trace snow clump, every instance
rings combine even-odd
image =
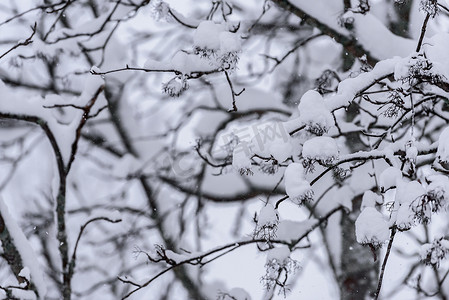
[[[397,226],[399,230],[407,230],[411,228],[415,223],[415,221],[420,221],[424,216],[420,215],[416,209],[426,192],[422,185],[417,181],[413,181],[409,182],[400,182],[397,187],[394,204],[392,216],[392,221],[395,221]],[[426,214],[429,212],[425,212]]]
[[[309,140],[304,143],[302,151],[302,155],[304,159],[303,164],[310,172],[314,170],[313,162],[318,162],[323,165],[326,166],[330,165],[334,160],[338,158],[339,152],[338,146],[336,142],[333,138],[326,136],[322,136],[318,137],[315,137]]]
[[[360,214],[355,223],[356,233],[357,242],[361,244],[371,244],[376,247],[381,246],[385,241],[389,239],[389,227],[382,214],[372,207],[366,207]]]
[[[277,212],[275,208],[270,204],[268,204],[261,209],[257,219],[257,225],[254,232],[254,238],[258,239],[262,238],[268,240],[272,239],[276,236],[277,226],[279,222],[279,217]]]
[[[235,170],[241,175],[253,175],[253,171],[251,170],[252,164],[251,159],[247,154],[242,148],[237,146],[233,151],[232,160],[232,165],[234,169]]]
[[[267,290],[274,288],[274,286],[279,285],[281,290],[286,290],[287,286],[286,282],[289,275],[294,273],[299,267],[299,263],[296,261],[290,258],[290,249],[286,246],[281,246],[272,249],[268,251],[267,257],[267,261],[265,265],[266,269],[266,274],[262,277],[262,281]],[[285,271],[285,282],[279,282],[278,277],[281,271]]]
[[[320,136],[327,132],[334,125],[334,121],[331,113],[325,104],[323,97],[316,91],[310,90],[303,95],[298,106],[298,108],[300,115],[299,120],[306,126],[306,130],[316,135]]]
[[[381,174],[379,178],[379,183],[381,191],[384,192],[392,188],[396,187],[398,181],[402,179],[402,172],[398,168],[392,167],[387,167]]]
[[[202,21],[196,29],[194,36],[194,50],[197,55],[204,58],[214,59],[217,67],[224,70],[233,70],[236,68],[239,58],[238,54],[241,50],[241,41],[239,36],[235,33],[227,31],[225,24],[217,24],[212,21]]]
[[[441,261],[446,258],[449,251],[449,241],[445,239],[441,238],[439,239],[435,239],[432,243],[428,243],[421,246],[420,252],[421,260],[424,264],[433,266],[438,268]]]
[[[305,174],[304,168],[301,164],[297,163],[291,163],[286,169],[284,175],[284,179],[286,192],[289,197],[291,201],[299,205],[305,202],[313,200],[313,191],[309,183],[305,178]]]

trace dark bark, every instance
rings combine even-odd
[[[405,1],[401,3],[394,1],[393,4],[395,16],[390,21],[389,28],[391,32],[399,36],[406,37],[410,37],[409,30],[409,25],[411,8],[414,1],[409,1]]]
[[[303,10],[286,0],[273,0],[273,2],[282,8],[290,12],[298,17],[303,21],[309,25],[318,29],[323,33],[329,36],[344,47],[345,51],[349,53],[355,57],[361,57],[366,55],[367,63],[373,66],[378,62],[378,58],[372,56],[368,50],[363,48],[357,41],[356,38],[351,36],[342,34],[333,29],[312,16],[307,14]]]
[[[9,265],[13,273],[19,282],[23,282],[24,279],[18,276],[18,275],[23,268],[22,260],[20,255],[15,245],[7,227],[0,212],[0,239],[3,250],[3,252],[1,255],[6,261]]]
[[[24,267],[22,259],[20,254],[17,248],[14,243],[14,240],[9,231],[0,211],[0,238],[1,244],[3,251],[0,256],[7,262],[10,267],[12,272],[16,278],[19,283],[23,283],[27,281],[24,277],[19,276],[19,274]],[[34,284],[30,282],[27,287],[32,290],[38,295],[37,290]]]
[[[105,89],[105,94],[108,104],[112,122],[120,137],[124,147],[127,152],[132,154],[138,157],[138,151],[133,147],[126,129],[121,122],[119,110],[121,98],[124,86],[107,81]],[[159,206],[153,194],[153,190],[146,178],[142,177],[139,180],[148,202],[148,204],[152,212],[152,218],[154,221],[167,249],[176,251],[177,249],[175,241],[168,236],[163,226],[163,216],[161,216]],[[179,280],[189,295],[189,299],[201,300],[206,299],[203,295],[198,285],[194,281],[188,271],[183,265],[173,270],[177,280]]]
[[[339,277],[340,298],[346,300],[363,300],[373,296],[376,289],[378,274],[379,261],[374,261],[374,255],[370,247],[361,245],[356,241],[355,230],[355,221],[359,214],[362,198],[361,195],[353,199],[353,212],[344,212],[341,219],[342,241],[341,264],[341,273]]]

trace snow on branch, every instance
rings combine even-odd
[[[12,245],[2,244],[2,247],[12,247],[16,248],[19,254],[23,268],[28,268],[31,277],[26,276],[23,272],[14,275],[27,278],[31,284],[31,288],[36,290],[39,299],[44,299],[47,292],[47,288],[46,279],[40,265],[39,260],[31,245],[20,227],[9,212],[8,207],[1,196],[0,199],[0,216],[4,223],[4,227],[3,231],[7,230],[11,238]],[[4,236],[4,233],[0,234]]]

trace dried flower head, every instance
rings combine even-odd
[[[350,172],[350,170],[349,169],[345,169],[340,167],[336,167],[332,169],[332,174],[335,181],[341,183],[347,178]]]
[[[265,275],[261,278],[261,282],[267,290],[270,290],[277,286],[280,288],[279,293],[284,293],[285,296],[288,286],[287,282],[290,275],[294,274],[299,267],[299,263],[295,260],[294,260],[289,257],[284,258],[274,258],[268,259],[265,265],[266,271]]]
[[[405,103],[400,92],[396,90],[394,90],[388,94],[388,101],[389,105],[385,112],[383,113],[385,117],[393,118],[391,117],[396,117],[405,109],[404,105]]]
[[[342,15],[338,18],[338,22],[339,26],[343,27],[349,30],[352,30],[354,27],[354,16],[353,18],[352,14],[347,14],[352,12],[349,12]]]
[[[170,9],[168,4],[161,0],[157,0],[152,2],[152,14],[154,18],[158,21],[163,20],[167,20],[169,16],[169,9]]]
[[[275,159],[271,159],[267,161],[263,160],[261,161],[259,166],[261,171],[264,173],[272,175],[276,173],[279,169],[279,164],[277,160]]]
[[[334,80],[335,78],[337,81],[341,81],[335,71],[328,69],[326,69],[315,81],[315,83],[317,90],[320,94],[324,94],[323,93],[331,88]]]
[[[321,136],[328,132],[329,128],[321,124],[315,123],[311,123],[306,125],[305,130],[317,136]]]
[[[314,163],[316,162],[315,160],[311,159],[304,159],[302,162],[302,164],[304,168],[306,173],[313,173],[315,169]]]
[[[420,250],[421,260],[424,264],[433,266],[437,268],[439,267],[441,261],[446,258],[449,252],[449,241],[440,237],[439,239],[435,239],[432,243],[428,243],[421,246],[421,252]]]
[[[253,237],[255,239],[263,239],[267,241],[267,242],[271,240],[276,237],[276,232],[278,227],[279,221],[279,217],[277,211],[272,205],[269,204],[262,208],[257,218],[257,224],[254,230]]]
[[[239,60],[239,56],[237,51],[233,51],[229,52],[226,52],[221,55],[218,59],[220,69],[228,71],[234,71],[237,67],[238,62]]]
[[[167,94],[172,97],[178,97],[185,91],[189,88],[189,85],[186,77],[184,76],[177,76],[172,79],[168,82],[163,84],[162,88],[163,92]]]
[[[425,224],[430,224],[432,214],[441,211],[446,205],[446,194],[444,188],[440,186],[435,186],[434,188],[427,191],[425,195],[414,200],[411,204],[411,209],[414,214],[414,218],[415,222]]]
[[[434,84],[441,82],[444,78],[444,76],[433,72],[433,64],[426,58],[422,56],[417,56],[419,57],[412,58],[410,62],[411,63],[408,69],[408,73],[403,79],[402,77],[402,82],[407,82],[410,86],[424,82]]]
[[[194,48],[194,53],[202,58],[212,59],[216,59],[217,57],[218,50],[216,49],[212,49],[196,46]]]
[[[368,0],[359,0],[359,3],[356,9],[357,14],[358,13],[365,14],[370,11],[370,5]]]
[[[241,176],[250,176],[254,175],[254,172],[249,168],[243,167],[238,170],[238,171]]]
[[[438,14],[439,10],[437,0],[421,0],[419,9],[427,14],[429,14],[431,18],[433,18]]]

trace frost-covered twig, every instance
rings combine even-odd
[[[25,40],[18,43],[1,55],[0,54],[0,59],[1,59],[11,52],[19,47],[24,46],[26,46],[32,43],[34,41],[32,40],[36,32],[37,24],[36,22],[32,27],[31,26],[32,31],[31,35],[26,39]]]
[[[134,282],[133,285],[138,285],[138,287],[125,295],[122,299],[126,299],[138,291],[147,286],[156,279],[168,272],[180,266],[187,264],[203,266],[211,262],[225,254],[227,254],[243,246],[268,242],[265,238],[244,240],[227,244],[199,254],[195,254],[183,256],[180,256],[180,260],[176,260],[164,251],[162,252],[158,252],[161,257],[155,259],[151,258],[154,261],[165,261],[171,265],[143,283],[139,284]],[[343,206],[338,206],[328,212],[327,214],[320,218],[318,218],[314,224],[300,236],[291,241],[277,240],[269,240],[270,243],[287,245],[290,249],[299,248],[295,246],[317,228],[327,221],[335,213],[343,209]],[[208,257],[215,254],[218,255],[206,260],[204,260]]]
[[[33,290],[39,298],[43,299],[46,293],[47,287],[44,281],[43,274],[36,256],[29,241],[22,230],[9,212],[9,208],[0,196],[0,240],[3,250],[2,257],[5,258],[22,288]]]
[[[177,75],[183,74],[182,73],[182,72],[178,70],[171,68],[165,68],[155,69],[135,67],[131,67],[127,65],[125,67],[106,71],[101,71],[96,69],[92,69],[90,70],[91,74],[103,76],[108,74],[126,71],[140,71],[148,73],[173,73]],[[220,71],[218,69],[214,69],[212,70],[195,70],[190,72],[190,74],[184,74],[188,79],[192,78],[193,79],[201,77],[201,76],[216,73]]]
[[[37,6],[16,14],[0,23],[0,27],[1,26],[10,22],[14,20],[22,17],[29,13],[33,12],[37,10],[46,10],[47,13],[52,13],[57,11],[61,9],[56,7],[62,5],[62,6],[66,5],[67,1],[65,0],[61,0],[60,2],[47,4],[39,5]],[[47,10],[47,9],[51,9],[52,10]]]
[[[119,22],[122,20],[112,20],[112,17],[121,4],[122,0],[118,0],[113,7],[107,14],[106,18],[104,18],[104,20],[100,25],[100,26],[91,32],[76,32],[72,34],[70,34],[64,33],[64,36],[57,37],[55,40],[46,42],[49,44],[55,44],[61,41],[74,38],[80,37],[84,37],[88,36],[91,37],[101,33],[109,22]],[[70,0],[67,3],[67,5],[72,3],[74,1]],[[66,8],[65,6],[64,9]]]
[[[82,225],[79,232],[72,255],[69,265],[68,270],[68,277],[71,278],[73,277],[74,271],[76,264],[77,252],[79,243],[82,236],[85,230],[88,225],[94,222],[101,221],[106,221],[112,223],[118,223],[122,221],[121,219],[112,219],[109,217],[96,217],[89,220]]]

